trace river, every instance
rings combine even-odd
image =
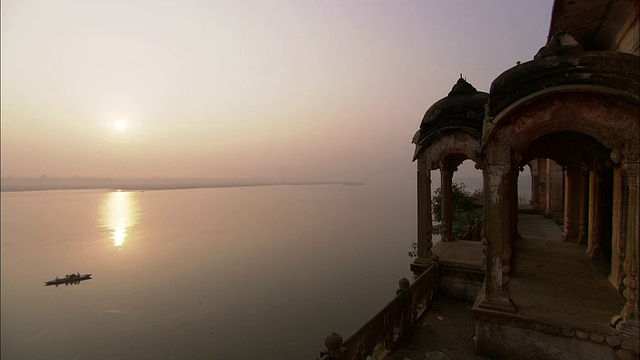
[[[147,191],[69,190],[1,193],[2,312],[1,358],[11,359],[316,359],[322,349],[324,336],[335,330],[346,338],[394,296],[399,278],[410,277],[408,252],[416,236],[415,188],[393,188],[382,186],[319,185],[315,186],[273,186]],[[92,278],[76,285],[44,286],[44,281],[73,272],[92,273]]]

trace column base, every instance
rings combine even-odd
[[[478,304],[478,308],[494,311],[510,313],[516,313],[517,311],[515,306],[509,298],[488,298],[484,292],[481,296],[480,302]]]
[[[587,238],[586,234],[582,233],[581,233],[578,238],[577,244],[587,244],[588,241]]]
[[[594,245],[592,248],[588,248],[586,252],[587,256],[592,259],[602,257],[604,257],[604,255],[602,251],[601,247],[598,243],[598,245]]]
[[[616,329],[626,340],[627,347],[632,347],[628,350],[634,351],[637,357],[640,351],[639,347],[638,338],[640,335],[640,325],[638,319],[634,318],[635,319],[624,319],[618,322],[615,327]]]

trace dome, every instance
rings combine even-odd
[[[420,125],[420,129],[414,138],[414,143],[420,144],[428,137],[439,132],[451,129],[467,129],[481,134],[485,112],[484,107],[488,100],[489,94],[482,92],[478,92],[474,87],[461,77],[453,87],[448,96],[434,103],[426,112]]]

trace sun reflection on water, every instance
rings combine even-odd
[[[115,246],[119,249],[122,247],[127,237],[127,231],[137,223],[137,206],[135,197],[131,192],[117,191],[108,194],[103,204],[103,209],[101,219],[105,227],[109,229],[111,233],[111,237]]]

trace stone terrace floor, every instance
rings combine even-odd
[[[511,299],[518,310],[518,314],[524,317],[568,325],[572,327],[589,329],[605,333],[615,333],[608,325],[613,316],[618,314],[626,301],[611,284],[601,270],[602,260],[592,260],[585,253],[585,247],[574,243],[558,241],[561,235],[559,231],[554,234],[549,231],[551,227],[550,220],[532,215],[521,215],[519,228],[522,238],[514,242],[513,268],[510,286]]]
[[[475,323],[473,319],[471,309],[472,304],[460,300],[441,297],[436,297],[431,304],[429,310],[420,318],[409,339],[402,342],[400,348],[392,353],[387,359],[396,360],[423,360],[427,358],[426,354],[429,353],[429,360],[441,360],[450,359],[454,360],[487,359],[474,354],[474,346]]]
[[[510,289],[512,300],[522,317],[550,323],[561,323],[574,327],[606,332],[614,331],[608,326],[610,318],[621,310],[624,300],[607,280],[606,275],[601,272],[602,264],[586,257],[584,246],[559,241],[561,237],[561,229],[554,221],[535,214],[520,214],[518,230],[523,237],[514,242],[513,268]],[[398,360],[486,359],[475,355],[474,344],[475,322],[472,317],[471,304],[460,300],[437,297],[429,311],[419,320],[411,335],[388,359]],[[455,253],[457,263],[466,261],[459,255],[469,251],[469,247],[462,244],[468,251],[451,251],[455,241],[447,244],[447,251],[440,255],[440,261],[446,261],[447,252]],[[477,263],[478,253],[468,253],[468,263]]]

